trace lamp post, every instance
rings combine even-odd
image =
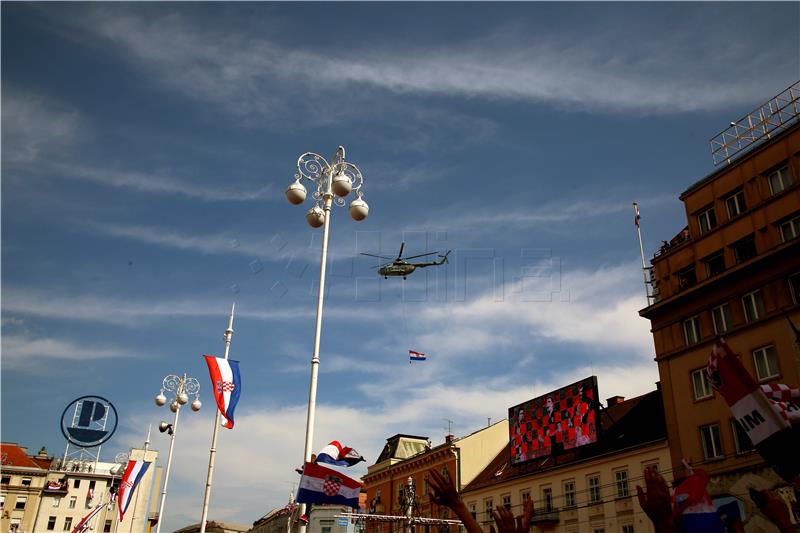
[[[196,412],[200,410],[202,404],[199,399],[199,392],[200,386],[198,380],[183,373],[183,377],[168,375],[163,379],[161,391],[154,399],[157,406],[161,407],[167,403],[168,399],[164,391],[175,393],[169,406],[170,410],[174,413],[174,419],[172,424],[162,421],[159,425],[159,432],[167,432],[170,436],[170,444],[163,488],[160,502],[156,533],[160,533],[161,525],[163,521],[163,515],[176,433],[180,409],[184,405],[188,403],[190,394],[196,397],[191,404],[191,409]]]
[[[368,216],[369,206],[363,199],[361,188],[363,181],[362,173],[355,165],[345,160],[345,149],[340,145],[329,163],[322,155],[312,152],[305,152],[298,159],[294,181],[286,190],[286,197],[291,204],[298,205],[304,202],[307,192],[301,180],[308,180],[316,185],[316,190],[311,194],[316,204],[306,212],[306,220],[312,228],[323,227],[323,234],[314,341],[312,357],[304,452],[304,463],[311,460],[315,413],[320,340],[325,284],[327,253],[331,208],[334,203],[342,208],[345,204],[345,198],[353,191],[356,197],[350,202],[349,209],[350,216],[356,221],[362,221]],[[301,515],[305,513],[305,504],[301,504]],[[301,531],[305,531],[305,526],[301,524]]]

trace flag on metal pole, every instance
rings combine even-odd
[[[241,380],[238,361],[206,355],[205,359],[208,365],[210,376],[217,405],[222,416],[222,420],[221,424],[228,429],[232,429],[234,425],[234,411],[239,399],[241,392]]]
[[[132,496],[139,483],[144,476],[151,462],[140,460],[130,460],[120,483],[118,494],[118,502],[119,520],[123,521],[124,513],[128,508]]]
[[[71,533],[84,533],[88,531],[90,527],[89,523],[100,511],[105,505],[101,502],[74,527]]]

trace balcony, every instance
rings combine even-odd
[[[551,525],[558,524],[560,520],[558,510],[536,509],[531,519],[531,524],[536,525]]]

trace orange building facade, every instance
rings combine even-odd
[[[721,396],[711,389],[704,372],[714,341],[721,335],[740,356],[745,369],[760,383],[783,383],[800,386],[800,264],[800,123],[793,124],[690,187],[680,197],[685,207],[687,226],[670,241],[666,241],[652,261],[653,302],[639,314],[650,320],[663,394],[667,431],[675,477],[681,477],[681,460],[687,458],[694,466],[701,465],[712,475],[710,492],[740,495],[745,486],[760,483],[753,475],[772,485],[781,483],[755,452]]]
[[[415,504],[411,511],[412,516],[456,520],[448,508],[436,505],[432,500],[429,482],[429,471],[435,470],[452,480],[460,492],[483,469],[508,442],[508,420],[503,420],[459,439],[448,434],[443,444],[432,447],[426,437],[400,434],[390,437],[376,463],[368,468],[368,472],[362,479],[366,493],[368,513],[375,515],[405,516],[408,510],[407,485],[412,479],[415,495]],[[400,524],[367,519],[365,523],[365,533],[386,533],[397,530]],[[421,533],[457,531],[457,526],[424,525],[417,528]]]

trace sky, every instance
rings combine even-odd
[[[203,409],[180,416],[163,528],[168,532],[199,521],[214,414],[204,354],[221,354],[229,309],[236,302],[231,358],[240,361],[243,383],[234,430],[221,430],[209,518],[248,524],[287,501],[302,460],[322,233],[307,226],[304,206],[290,206],[284,196],[301,154],[310,150],[329,158],[340,144],[363,175],[369,218],[356,224],[343,207],[332,209],[314,449],[336,439],[362,453],[367,461],[350,470],[356,478],[375,462],[387,438],[397,433],[425,435],[438,445],[449,431],[462,437],[506,416],[509,407],[593,374],[598,378],[600,397],[633,397],[654,390],[658,375],[648,322],[637,315],[646,302],[631,203],[640,202],[646,256],[686,225],[679,193],[714,170],[708,139],[798,79],[800,3],[755,3],[35,3],[2,4],[2,439],[58,455],[65,449],[59,418],[67,404],[86,393],[107,397],[119,411],[119,429],[102,450],[104,460],[143,442],[149,427],[172,415],[152,402],[165,375],[187,373],[200,381]],[[408,280],[380,278],[368,253],[394,256],[404,241],[407,255],[452,250],[449,265],[416,271]],[[150,444],[166,458],[169,438],[155,431]],[[409,364],[409,349],[429,354],[428,361]]]

